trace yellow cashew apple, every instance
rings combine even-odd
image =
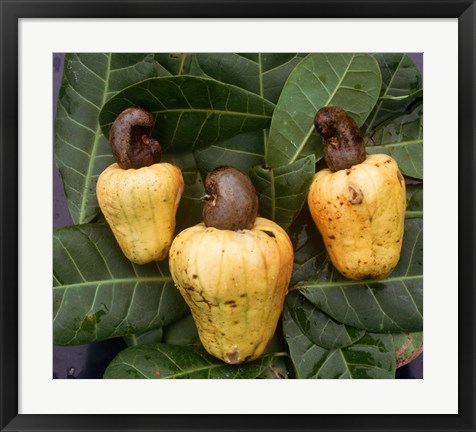
[[[406,189],[404,179],[395,160],[386,154],[377,154],[366,156],[364,144],[357,125],[347,113],[338,107],[325,107],[317,113],[315,122],[317,131],[324,137],[324,152],[328,168],[321,170],[315,175],[308,194],[308,204],[314,221],[321,234],[329,256],[336,269],[347,278],[357,280],[368,278],[382,279],[389,275],[399,261],[403,239],[406,204]]]
[[[150,113],[140,108],[128,108],[119,115],[111,127],[110,136],[110,143],[116,162],[105,169],[99,176],[96,188],[98,203],[104,216],[125,256],[134,263],[141,264],[164,259],[167,255],[172,241],[176,223],[176,212],[183,192],[184,184],[180,168],[168,163],[160,163],[161,152],[159,142],[146,136],[153,123],[153,118]]]
[[[293,267],[293,247],[287,234],[279,225],[265,218],[256,217],[257,205],[256,193],[246,175],[231,167],[221,167],[209,174],[205,183],[207,191],[212,190],[204,210],[204,222],[184,230],[176,236],[171,246],[169,263],[173,280],[191,310],[202,344],[209,353],[229,364],[236,364],[256,359],[262,354],[274,334],[283,306]],[[221,228],[209,225],[210,220]],[[239,224],[239,218],[243,221],[244,226]],[[243,215],[238,208],[245,209]]]

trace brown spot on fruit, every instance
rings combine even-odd
[[[364,198],[362,190],[358,187],[356,186],[350,186],[348,187],[349,195],[349,200],[351,204],[355,205],[360,204],[362,203]]]
[[[402,183],[403,181],[404,183],[404,178],[399,170],[396,171],[398,172],[396,172],[398,180]]]
[[[275,235],[272,231],[266,230],[262,230],[264,233],[273,238],[277,237]]]
[[[239,362],[239,358],[240,354],[238,349],[235,345],[234,348],[232,352],[230,353],[225,354],[225,361],[230,364],[236,364]]]

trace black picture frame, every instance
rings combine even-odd
[[[1,280],[0,301],[1,342],[0,351],[0,430],[5,431],[47,431],[51,430],[100,431],[113,430],[117,431],[270,430],[299,431],[304,430],[375,431],[474,431],[476,426],[475,373],[475,301],[474,288],[475,248],[474,217],[475,171],[475,142],[476,9],[475,0],[417,0],[407,1],[365,0],[283,0],[244,2],[239,0],[203,1],[180,0],[74,1],[35,0],[28,1],[0,0],[1,27],[0,74],[1,80],[0,207],[0,276]],[[458,18],[458,101],[458,151],[458,222],[459,346],[459,366],[458,387],[459,415],[318,415],[281,416],[275,415],[33,415],[18,414],[18,291],[18,216],[18,148],[14,145],[18,140],[18,24],[19,18],[139,18],[143,17],[178,18],[422,18]],[[444,365],[447,354],[442,346],[442,373],[446,373]],[[450,227],[442,227],[442,231],[452,232]]]

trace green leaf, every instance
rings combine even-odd
[[[407,205],[405,216],[407,218],[423,218],[423,184],[422,184],[406,185]]]
[[[222,379],[253,379],[260,375],[271,362],[273,358],[272,354],[263,356],[255,361],[239,365],[228,365],[203,351],[169,344],[156,344],[146,346],[132,347],[122,351],[114,358],[107,368],[104,375],[104,379],[211,379],[215,378]]]
[[[315,307],[304,297],[297,292],[291,292],[286,298],[285,307],[291,317],[304,335],[314,344],[327,349],[343,348],[352,344],[361,338],[365,334],[365,330],[358,329],[338,323]]]
[[[391,335],[367,333],[355,343],[345,348],[341,348],[328,350],[315,344],[305,335],[297,324],[292,318],[288,309],[284,313],[284,333],[289,346],[289,351],[295,367],[297,378],[312,379],[391,379],[395,378],[395,352]]]
[[[412,333],[408,333],[392,334],[395,350],[396,356],[397,368],[401,367],[413,361],[422,353],[423,349],[423,332],[414,332]]]
[[[195,151],[194,154],[197,165],[203,178],[214,168],[221,165],[228,165],[239,169],[246,173],[250,171],[253,166],[264,164],[264,135],[265,131],[255,131],[236,135],[233,137],[206,148]]]
[[[290,290],[298,289],[314,305],[337,321],[358,328],[383,333],[421,331],[423,324],[423,223],[422,219],[406,219],[405,224],[405,231],[400,260],[393,272],[385,279],[378,281],[374,280],[354,281],[346,279],[337,272],[327,256],[316,264],[316,272],[314,277],[306,281],[297,282]]]
[[[244,55],[239,53],[199,53],[193,55],[190,73],[194,75],[201,75],[209,77],[225,83],[234,85],[259,95],[272,102],[276,103],[286,80],[290,73],[299,61],[302,60],[302,55],[297,54],[279,53],[257,53]]]
[[[306,199],[309,187],[315,172],[315,160],[313,154],[291,164],[282,166],[277,168],[265,168],[261,166],[257,166],[252,169],[250,173],[250,177],[259,195],[259,209],[260,215],[274,221],[286,230],[289,227],[301,209]]]
[[[155,61],[163,67],[172,75],[181,75],[188,74],[190,69],[191,61],[194,54],[184,53],[155,53],[154,56]]]
[[[88,224],[55,230],[53,238],[53,317],[54,343],[60,345],[72,345],[89,343],[113,337],[140,333],[169,324],[183,315],[188,308],[174,285],[166,262],[141,265],[133,264],[123,255],[108,226],[101,224]]]
[[[108,136],[110,128],[116,116],[129,106],[141,106],[153,113],[155,118],[155,125],[151,135],[158,139],[164,152],[185,152],[208,146],[240,133],[267,128],[274,108],[273,104],[258,96],[234,86],[224,84],[215,80],[190,76],[173,76],[147,79],[127,88],[108,101],[101,111],[100,116],[101,127],[105,135]]]
[[[187,315],[175,322],[169,325],[164,328],[164,333],[163,342],[169,344],[183,346],[201,346],[201,344],[198,333],[195,323],[191,314],[187,314]]]
[[[99,124],[99,113],[105,102],[125,87],[149,77],[166,74],[168,73],[155,62],[152,54],[131,54],[84,53],[82,54],[65,54],[63,79],[59,94],[55,124],[55,140],[54,153],[55,161],[61,175],[70,213],[75,224],[90,222],[99,213],[95,190],[98,175],[113,161],[108,141],[102,134]]]
[[[289,74],[298,62],[302,59],[302,55],[296,54],[270,53],[242,54],[232,53],[211,53],[207,54],[193,54],[190,73],[194,75],[200,75],[216,79],[222,82],[234,85],[257,94],[273,103],[277,102],[283,86]],[[267,131],[263,130],[239,135],[194,153],[203,176],[215,167],[221,165],[231,165],[247,173],[255,165],[264,165],[265,143],[267,139]]]
[[[396,114],[405,112],[415,101],[421,99],[423,94],[422,79],[420,72],[409,55],[401,53],[379,53],[373,55],[380,67],[382,78],[382,85],[378,102],[370,115],[362,129],[363,134],[368,134],[374,128],[382,122],[396,115]]]
[[[308,205],[305,205],[299,215],[290,227],[289,234],[293,244],[294,252],[294,266],[290,286],[294,286],[299,282],[305,280],[310,279],[317,274],[322,264],[327,258],[327,253],[321,236],[311,216]]]
[[[147,345],[155,343],[160,343],[162,340],[163,332],[163,328],[159,327],[142,333],[136,334],[132,334],[128,336],[122,337],[128,346],[132,346]]]
[[[310,54],[294,68],[285,84],[275,109],[270,128],[266,162],[267,166],[275,167],[293,163],[303,154],[314,153],[318,160],[322,155],[321,139],[315,130],[313,121],[316,113],[320,108],[329,105],[339,106],[346,110],[361,126],[375,105],[380,91],[381,81],[379,66],[374,58],[365,54],[343,54]]]
[[[396,160],[402,173],[408,176],[419,179],[423,179],[423,105],[419,104],[413,108],[411,112],[398,116],[378,126],[375,130],[371,139],[367,140],[366,151],[370,154],[384,153],[389,155]]]
[[[205,194],[205,189],[192,152],[187,153],[171,154],[165,154],[163,158],[164,163],[165,161],[180,167],[184,181],[184,189],[176,215],[176,227],[175,232],[178,233],[187,228],[201,222],[204,203],[201,199]]]

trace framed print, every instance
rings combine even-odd
[[[409,8],[397,2],[257,2],[157,1],[145,2],[2,2],[1,281],[1,430],[194,430],[198,429],[363,430],[474,430],[474,238],[473,232],[475,80],[475,2],[418,0]]]

